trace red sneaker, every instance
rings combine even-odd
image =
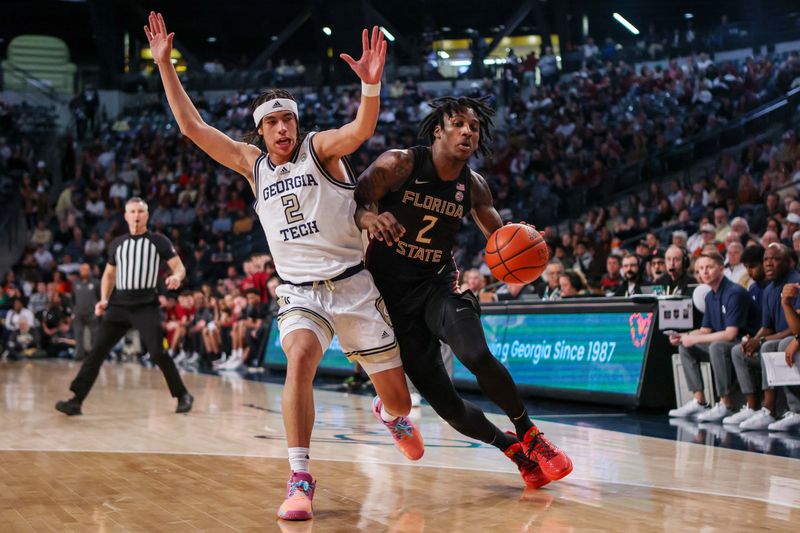
[[[516,464],[527,487],[537,489],[549,483],[551,479],[545,475],[538,463],[528,457],[525,453],[522,443],[517,441],[506,449],[503,453]],[[516,439],[517,435],[512,432],[505,432]]]
[[[284,520],[298,521],[301,520],[309,520],[313,518],[312,502],[316,483],[308,472],[293,472],[287,484],[287,496],[278,511],[277,516]]]
[[[418,428],[407,417],[403,416],[397,417],[393,422],[384,422],[380,415],[382,403],[379,397],[375,396],[373,400],[372,407],[373,412],[380,422],[385,425],[390,432],[395,442],[396,447],[410,460],[418,460],[424,455],[424,442]]]
[[[534,425],[525,435],[521,442],[526,455],[530,459],[537,462],[546,476],[552,481],[558,480],[563,478],[573,471],[573,464],[570,458],[561,450],[544,437],[543,433]]]

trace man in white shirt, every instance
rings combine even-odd
[[[6,315],[4,322],[4,329],[2,337],[3,342],[2,345],[6,346],[6,341],[10,338],[12,334],[20,330],[20,323],[23,322],[27,323],[31,327],[36,323],[34,315],[28,308],[24,307],[22,299],[16,298],[13,303],[13,307]]]
[[[120,198],[123,202],[127,200],[128,196],[128,188],[126,184],[119,179],[117,179],[110,188],[109,193],[109,198]]]
[[[746,268],[741,262],[741,258],[744,248],[740,242],[735,241],[728,244],[724,273],[725,277],[734,283],[739,284],[742,279],[746,274]]]
[[[34,258],[36,261],[39,268],[43,270],[51,267],[54,261],[53,255],[43,246],[41,244],[34,253]]]

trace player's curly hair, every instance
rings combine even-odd
[[[444,115],[451,116],[458,112],[462,112],[468,108],[472,109],[480,123],[480,136],[477,150],[484,155],[489,155],[491,151],[490,144],[492,140],[493,116],[496,112],[488,103],[488,95],[480,98],[446,96],[435,99],[429,103],[433,110],[421,121],[418,134],[419,138],[427,140],[432,145],[434,141],[434,130],[437,125],[444,128]]]
[[[272,99],[282,98],[296,101],[293,95],[287,90],[278,88],[274,88],[266,91],[259,95],[250,105],[250,109],[251,115],[259,105]],[[243,135],[242,141],[254,145],[266,151],[264,144],[262,135],[258,131],[258,127],[255,127],[251,130]],[[297,146],[300,146],[306,134],[300,127],[300,116],[296,117],[298,126],[297,139]]]

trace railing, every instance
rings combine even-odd
[[[11,71],[21,78],[25,80],[27,88],[29,87],[47,99],[52,104],[61,104],[62,102],[58,92],[42,80],[37,77],[29,71],[10,62],[6,62],[5,65],[6,70]]]

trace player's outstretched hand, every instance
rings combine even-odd
[[[149,26],[145,24],[144,29],[154,60],[156,64],[167,64],[171,59],[171,53],[174,33],[167,33],[163,17],[160,13],[157,14],[151,11],[149,17]]]
[[[394,215],[388,212],[384,212],[374,217],[372,222],[367,229],[371,237],[384,242],[390,247],[401,238],[405,233],[405,228],[397,220]]]
[[[349,54],[344,53],[340,54],[340,58],[345,61],[364,83],[373,84],[380,82],[385,64],[385,58],[387,47],[387,43],[382,32],[377,25],[372,28],[372,35],[370,39],[367,28],[362,31],[362,56],[358,61],[354,60]]]

